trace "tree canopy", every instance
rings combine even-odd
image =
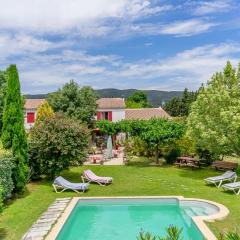
[[[111,135],[115,134],[119,132],[123,132],[127,133],[131,136],[138,137],[146,143],[148,147],[155,151],[156,160],[158,163],[159,149],[167,144],[173,143],[178,139],[184,135],[185,131],[185,124],[179,123],[165,119],[153,119],[147,120],[124,120],[114,123],[113,122],[101,121],[97,122],[97,126],[102,132],[106,134]]]
[[[72,80],[70,82],[64,85],[62,89],[59,89],[56,93],[50,94],[48,98],[48,102],[55,112],[59,112],[69,117],[73,117],[89,125],[92,123],[93,117],[96,114],[97,104],[96,105],[97,96],[94,90],[90,87],[84,87],[80,88],[78,84]]]
[[[237,71],[233,68],[230,62],[228,62],[223,72],[219,72],[213,75],[212,79],[208,82],[207,86],[202,88],[197,98],[196,102],[193,103],[190,114],[188,118],[188,133],[191,138],[195,140],[197,146],[201,147],[204,150],[208,150],[213,153],[223,154],[221,155],[230,154],[235,154],[240,156],[240,64]]]
[[[150,106],[149,101],[148,103],[147,95],[142,91],[136,91],[132,96],[128,97],[125,103],[127,108],[145,108]]]
[[[36,125],[45,120],[54,116],[54,112],[52,108],[46,100],[38,109],[37,114],[36,122],[35,123]]]
[[[189,92],[187,88],[185,88],[185,89],[182,96],[180,97],[176,97],[169,101],[164,105],[164,109],[172,116],[176,117],[177,116],[181,117],[182,116],[188,116],[190,109],[191,105],[196,99],[198,92]]]
[[[59,115],[54,115],[56,116],[41,121],[31,129],[29,141],[29,156],[31,160],[30,164],[32,171],[32,178],[38,178],[42,175],[46,175],[48,177],[52,179],[61,173],[62,170],[67,168],[71,165],[76,165],[82,164],[85,159],[87,153],[88,145],[90,140],[89,138],[90,134],[88,128],[78,120]]]
[[[4,105],[4,101],[6,93],[7,80],[6,79],[6,72],[4,71],[0,71],[0,135],[1,137],[2,125],[3,111]]]

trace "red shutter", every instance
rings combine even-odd
[[[108,120],[111,121],[112,121],[112,112],[108,112]]]
[[[34,123],[35,121],[35,113],[33,112],[28,112],[27,115],[27,123]]]
[[[101,112],[97,112],[97,120],[101,120]]]

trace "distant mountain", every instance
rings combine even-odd
[[[143,90],[146,94],[148,98],[149,101],[153,107],[157,107],[161,106],[168,101],[175,97],[180,96],[181,96],[183,92],[181,91],[168,91],[150,90]],[[109,89],[99,89],[95,91],[98,93],[99,97],[108,97],[108,98],[112,97],[116,97],[127,98],[135,92],[139,90],[135,89],[128,89],[122,90],[111,88],[107,88]],[[43,99],[47,98],[48,94],[39,94],[31,95],[29,94],[24,96],[28,99]]]
[[[148,99],[152,106],[157,107],[161,106],[168,101],[175,97],[180,96],[181,96],[183,92],[181,91],[169,91],[149,90],[143,90],[141,91],[145,92],[148,98]],[[135,92],[139,90],[135,89],[127,89],[123,90],[108,88],[110,89],[102,89],[96,90],[100,97],[118,97],[127,98]]]

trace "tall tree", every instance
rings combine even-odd
[[[10,65],[7,71],[7,85],[6,96],[3,113],[3,118],[2,139],[3,147],[7,149],[12,149],[13,154],[15,161],[13,171],[13,180],[15,187],[15,192],[23,192],[27,179],[28,170],[27,163],[28,158],[27,151],[27,139],[24,127],[23,101],[21,96],[20,89],[20,85],[18,73],[16,65]]]
[[[127,98],[126,103],[126,107],[129,108],[145,108],[150,106],[149,101],[148,103],[147,95],[142,91],[136,91],[133,95]]]
[[[189,92],[187,88],[185,88],[182,96],[180,97],[176,97],[171,100],[165,104],[164,109],[172,116],[188,116],[190,109],[191,105],[196,99],[198,92]]]
[[[3,112],[4,102],[6,91],[7,80],[6,79],[6,72],[4,71],[0,71],[0,135],[1,137],[2,126],[2,122]]]
[[[72,80],[70,82],[64,85],[62,89],[59,90],[55,93],[49,95],[48,100],[49,103],[55,112],[58,112],[66,115],[70,117],[74,117],[89,125],[92,123],[93,117],[96,114],[97,104],[96,105],[97,96],[94,90],[90,87],[84,87],[80,88],[78,84]]]
[[[212,78],[208,83],[206,87],[202,88],[197,98],[196,102],[193,103],[188,120],[188,133],[195,141],[200,148],[204,150],[208,150],[213,153],[225,155],[226,154],[235,154],[240,156],[240,81],[239,68],[236,74],[236,72],[229,61],[227,64],[223,72],[214,74]]]

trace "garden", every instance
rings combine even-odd
[[[172,119],[124,120],[117,122],[111,122],[104,120],[95,122],[97,95],[91,87],[80,87],[74,81],[70,81],[55,93],[49,95],[47,99],[38,110],[37,117],[34,127],[27,133],[24,128],[24,114],[23,109],[24,99],[21,94],[18,72],[16,66],[12,65],[5,71],[0,71],[0,125],[1,131],[0,166],[0,239],[20,239],[23,235],[56,198],[73,197],[78,194],[68,191],[58,194],[53,191],[52,185],[54,178],[60,175],[72,182],[80,182],[83,171],[89,168],[98,175],[114,177],[114,183],[106,187],[101,187],[93,183],[83,196],[180,196],[207,199],[224,204],[231,212],[223,221],[208,223],[211,230],[221,239],[240,239],[237,228],[240,220],[239,198],[231,192],[224,192],[221,188],[205,185],[204,178],[223,174],[210,167],[215,160],[239,163],[240,149],[240,64],[237,70],[228,62],[223,72],[214,74],[211,80],[196,93],[190,96],[185,105],[188,109]],[[93,135],[96,128],[103,134],[112,137],[121,133],[125,137],[117,143],[124,149],[126,164],[122,166],[83,165],[93,146]],[[179,156],[190,156],[202,161],[202,165],[197,169],[183,168],[173,165]],[[139,240],[151,240],[158,239],[145,229],[139,236]],[[129,101],[131,106],[142,107],[140,103],[131,98]],[[172,104],[167,104],[174,109],[175,99]],[[179,229],[167,229],[172,232]],[[169,239],[182,239],[178,237]],[[238,174],[240,169],[235,169]]]

